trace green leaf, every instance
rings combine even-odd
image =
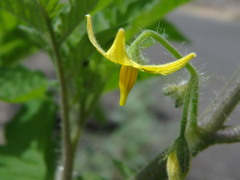
[[[36,50],[34,46],[29,42],[24,39],[25,36],[26,38],[26,34],[22,32],[22,31],[18,29],[14,29],[14,30],[8,32],[4,34],[4,35],[0,41],[0,66],[10,65],[20,60],[28,55],[33,53]]]
[[[55,156],[53,150],[52,134],[54,127],[55,110],[56,110],[55,106],[52,102],[48,101],[33,101],[24,105],[13,119],[7,125],[5,130],[6,134],[6,138],[7,142],[4,146],[0,146],[0,175],[1,179],[8,180],[52,180],[54,171],[55,160]]]
[[[46,78],[41,72],[30,70],[22,66],[18,65],[19,66],[13,66],[1,67],[0,70],[0,100],[7,102],[14,103],[19,103],[28,101],[32,99],[39,98],[44,98],[48,86],[48,82]]]
[[[140,22],[141,24],[148,25],[158,20],[177,7],[181,5],[190,1],[191,0],[162,0],[158,1],[154,0],[156,1],[152,1],[152,3],[148,5],[152,8],[146,8],[144,12],[139,13],[139,15],[135,20],[135,22]]]
[[[128,180],[126,179],[131,179],[134,175],[134,174],[137,172],[128,166],[123,162],[119,160],[115,160],[117,159],[113,160],[114,165],[118,170],[122,176],[123,179]]]
[[[43,8],[46,12],[50,18],[51,19],[55,17],[56,15],[60,10],[60,9],[62,6],[59,2],[59,0],[36,0],[34,1],[38,1]]]
[[[112,2],[114,1],[112,0],[99,0],[97,4],[94,9],[90,12],[90,14],[94,14],[98,11],[106,7]]]
[[[2,9],[12,14],[22,21],[18,23],[18,27],[23,27],[22,30],[27,32],[30,37],[26,39],[30,39],[35,41],[32,41],[39,46],[43,48],[47,48],[50,44],[49,30],[49,26],[55,26],[57,20],[57,16],[59,13],[62,6],[63,5],[59,3],[59,0],[20,0],[17,1],[13,0],[1,0],[0,3],[0,9]]]
[[[0,30],[0,66],[7,65],[9,65],[34,52],[35,49],[32,44],[28,40],[28,36],[22,31],[18,28],[18,24],[19,22],[17,18],[10,14],[4,11],[0,11],[0,28],[1,26]]]
[[[45,32],[46,29],[45,22],[43,15],[40,9],[40,5],[38,4],[36,0],[1,0],[0,3],[0,8],[7,11],[11,13],[26,23],[31,27],[37,28],[36,29],[40,32]]]
[[[118,1],[118,3],[112,4],[112,6],[104,11],[105,15],[106,18],[111,16],[111,24],[124,23],[122,22],[128,23],[128,27],[126,33],[126,39],[130,39],[135,33],[139,31],[140,27],[145,29],[150,27],[154,24],[158,23],[166,14],[170,12],[175,8],[181,5],[190,1],[191,0],[150,0],[146,1],[138,0],[130,0],[125,3],[125,1]]]
[[[74,30],[83,20],[86,14],[90,12],[98,1],[99,0],[92,0],[88,1],[82,0],[72,0],[74,1],[69,1],[69,3],[65,5],[63,9],[62,8],[62,13],[60,17],[61,21],[60,28],[60,42],[63,42]]]
[[[84,174],[76,178],[76,180],[109,180],[107,179],[102,177],[96,174],[92,173],[84,173]]]
[[[98,11],[110,4],[110,2],[113,0],[73,0],[66,4],[65,5],[60,16],[61,22],[59,29],[60,29],[60,42],[62,42],[73,32],[75,28],[81,24],[85,17],[85,15],[90,13],[93,14]]]
[[[18,23],[18,19],[9,13],[5,11],[0,11],[0,28],[1,26],[0,32],[0,36],[2,36],[4,32],[14,29]]]
[[[132,21],[131,26],[128,31],[127,34],[127,35],[131,35],[133,33],[140,27],[147,27],[154,23],[155,23],[161,19],[168,13],[177,7],[181,5],[190,1],[191,0],[159,0],[149,0],[147,4],[144,4],[144,9],[143,7],[143,3],[140,3],[143,1],[139,1],[135,4],[136,8],[134,8],[135,10],[135,15],[137,11],[138,10],[142,13],[138,13]],[[138,9],[139,8],[140,8],[142,9]]]

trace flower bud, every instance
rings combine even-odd
[[[175,107],[177,108],[182,106],[183,105],[185,93],[188,86],[187,82],[183,81],[178,84],[172,84],[166,85],[163,89],[163,93],[164,95],[169,96],[175,101]]]
[[[167,171],[169,180],[182,180],[182,174],[180,169],[178,160],[177,158],[176,151],[173,151],[169,153],[167,160]]]
[[[172,149],[168,155],[167,162],[167,171],[169,179],[170,180],[183,180],[186,176],[188,172],[189,168],[190,160],[190,151],[187,143],[185,139],[186,138],[178,138],[175,142]]]

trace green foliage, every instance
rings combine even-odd
[[[62,11],[60,17],[61,20],[60,27],[58,27],[61,35],[60,36],[60,42],[62,42],[73,32],[75,28],[81,24],[84,19],[86,14],[90,13],[94,14],[93,13],[100,10],[108,5],[112,0],[87,0],[89,1],[83,0],[73,0],[63,6]]]
[[[28,101],[33,99],[40,98],[44,98],[48,85],[48,81],[44,75],[41,72],[30,70],[22,66],[18,65],[16,66],[11,66],[1,67],[0,70],[0,88],[1,86],[0,95],[0,99],[3,101],[13,103],[20,103]]]
[[[13,0],[0,0],[0,8],[12,14],[17,17],[20,21],[18,23],[19,28],[23,31],[18,31],[18,34],[14,34],[19,37],[24,30],[28,35],[22,36],[25,41],[25,47],[22,44],[21,48],[23,49],[19,49],[20,54],[22,50],[24,52],[24,48],[27,48],[26,45],[27,41],[31,41],[31,45],[30,50],[32,49],[33,45],[37,45],[39,47],[49,50],[49,46],[51,46],[50,38],[48,32],[48,25],[53,25],[57,22],[54,19],[57,15],[62,7],[58,0],[21,0],[17,1]],[[27,50],[25,52],[29,54],[32,52]],[[6,44],[5,42],[2,46],[5,48]]]
[[[131,38],[140,28],[144,28],[145,29],[156,23],[160,21],[164,16],[175,8],[181,5],[181,4],[189,2],[191,0],[160,0],[162,1],[156,0],[148,0],[146,4],[143,0],[130,0],[132,1],[128,1],[125,5],[125,1],[118,1],[120,5],[121,6],[115,6],[113,5],[112,9],[108,11],[108,10],[104,11],[106,16],[111,16],[111,24],[127,22],[128,24],[126,35],[127,35],[127,39]]]
[[[40,32],[45,32],[46,28],[45,21],[44,23],[44,18],[40,9],[40,7],[37,1],[38,0],[17,0],[19,1],[13,0],[1,0],[0,3],[0,8],[5,10],[11,13],[26,23],[31,27],[35,28],[36,29]]]
[[[0,66],[9,65],[28,55],[35,51],[33,50],[35,49],[31,43],[28,38],[28,35],[18,28],[19,22],[17,18],[10,14],[4,11],[0,11],[0,62]]]
[[[139,25],[139,21],[140,22],[142,26],[147,26],[155,22],[164,17],[164,16],[175,8],[179,6],[184,3],[191,1],[189,0],[162,0],[160,1],[152,0],[146,5],[145,6],[144,11],[140,11],[142,12],[137,14],[139,15],[135,18],[134,23]],[[142,1],[139,1],[138,5],[142,6],[143,5]]]
[[[114,165],[118,170],[122,176],[122,179],[126,179],[124,180],[131,179],[133,177],[136,172],[136,171],[131,168],[128,166],[123,162],[119,160],[114,159],[113,161]]]
[[[98,175],[91,173],[85,173],[84,175],[80,176],[77,178],[75,179],[78,180],[109,180]]]
[[[59,2],[59,0],[35,0],[35,2],[40,4],[41,8],[40,6],[39,9],[42,8],[43,8],[45,12],[46,12],[50,19],[55,18],[55,16],[59,13],[60,9],[62,6]]]
[[[94,9],[91,11],[91,14],[94,14],[99,11],[106,7],[111,3],[116,3],[112,0],[98,0],[98,2]]]
[[[63,46],[63,50],[68,62],[74,65],[67,66],[70,72],[78,70],[74,70],[71,68],[77,68],[76,64],[86,61],[86,57],[90,58],[92,55],[97,53],[89,42],[88,37],[84,34],[85,28],[84,16],[88,13],[92,14],[97,13],[95,17],[94,26],[97,33],[99,28],[101,30],[97,35],[99,41],[103,47],[109,47],[119,27],[126,27],[127,29],[126,33],[129,37],[138,30],[137,28],[142,27],[158,29],[162,30],[166,29],[170,39],[185,40],[183,36],[177,31],[173,25],[165,20],[160,22],[159,20],[168,12],[182,3],[187,2],[187,0],[182,0],[175,3],[175,1],[160,1],[152,0],[147,3],[137,0],[127,1],[129,2],[118,1],[114,3],[110,0],[92,0],[88,1],[82,0],[74,0],[67,3],[61,4],[56,0],[51,1],[43,0],[36,0],[30,1],[26,0],[16,1],[10,1],[4,0],[0,2],[0,7],[15,15],[19,18],[25,21],[23,30],[34,37],[35,37],[34,42],[44,48],[48,47],[50,44],[47,43],[49,38],[46,33],[47,29],[45,21],[45,15],[47,14],[52,20],[52,24],[58,33],[58,41],[61,43],[68,41]],[[7,37],[13,37],[14,42],[5,40],[2,44],[2,64],[9,64],[33,51],[33,47],[29,47],[29,42],[22,40],[22,39],[26,39],[25,34],[20,30],[15,28],[11,34],[6,34],[5,39],[10,39]],[[111,90],[117,88],[118,84],[118,68],[113,65],[102,65],[107,67],[102,72],[103,79],[108,79],[109,83],[107,83],[106,90]],[[155,76],[144,73],[139,76],[137,80],[142,80]],[[142,18],[142,13],[155,18]],[[18,37],[22,37],[20,41],[14,38],[13,34]],[[163,12],[162,7],[167,7]],[[111,20],[107,17],[111,15]],[[80,52],[78,47],[82,47]],[[159,11],[156,15],[153,13]],[[19,34],[23,34],[22,36],[17,35]]]
[[[55,106],[52,102],[48,101],[32,101],[24,104],[20,110],[11,121],[7,124],[6,131],[6,138],[7,142],[4,146],[0,146],[0,175],[1,179],[8,180],[52,180],[53,176],[55,163],[55,159],[52,135],[54,124]]]

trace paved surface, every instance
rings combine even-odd
[[[240,1],[238,0],[193,0],[192,4],[194,4],[206,6],[221,7],[219,8],[230,6],[240,5]]]

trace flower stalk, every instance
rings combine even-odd
[[[189,78],[187,90],[185,94],[184,104],[182,116],[181,121],[181,125],[179,138],[181,138],[185,139],[185,137],[188,121],[189,116],[190,116],[190,121],[189,125],[191,128],[189,129],[196,129],[197,127],[197,115],[196,117],[198,110],[198,85],[199,81],[198,74],[194,67],[189,63],[185,66],[188,71],[190,75],[190,80]],[[174,56],[175,58],[179,59],[183,57],[178,50],[173,47],[169,42],[157,33],[153,31],[149,30],[145,31],[143,31],[133,43],[132,42],[133,46],[138,45],[146,39],[146,38],[151,37],[155,39],[157,41],[170,52],[170,54]],[[154,179],[162,177],[166,177],[166,173],[160,173],[154,174],[157,172],[150,172],[152,168],[156,167],[166,166],[166,160],[162,161],[160,165],[158,161],[160,161],[159,156],[135,176],[135,180],[140,180],[146,178],[151,174],[153,178],[149,179]],[[189,115],[189,114],[190,111],[193,114]]]

